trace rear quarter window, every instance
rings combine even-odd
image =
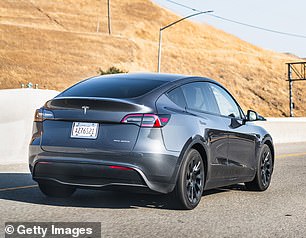
[[[174,89],[171,91],[167,93],[168,98],[177,105],[182,108],[186,108],[186,103],[184,95],[182,90],[181,87],[177,87],[179,88]]]

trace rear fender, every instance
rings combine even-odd
[[[174,173],[172,179],[170,180],[175,182],[173,183],[176,183],[180,169],[181,169],[182,163],[189,150],[194,146],[196,145],[200,145],[204,150],[206,154],[206,160],[207,158],[206,165],[206,177],[209,176],[210,169],[209,168],[209,158],[208,147],[207,143],[203,137],[199,135],[195,135],[195,136],[189,138],[183,147],[179,156],[177,164],[176,172]]]

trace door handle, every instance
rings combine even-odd
[[[200,124],[202,125],[206,125],[208,124],[204,121],[200,120]]]

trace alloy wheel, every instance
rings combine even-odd
[[[187,167],[186,174],[186,189],[187,195],[189,202],[193,204],[197,203],[200,199],[202,195],[203,189],[204,175],[204,171],[201,158],[197,156],[194,156],[190,161]]]
[[[261,177],[262,183],[266,188],[269,185],[272,173],[272,158],[269,150],[267,150],[262,154],[261,163]]]

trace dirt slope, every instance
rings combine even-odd
[[[0,88],[15,88],[26,82],[38,83],[41,88],[61,90],[82,79],[96,74],[99,67],[106,69],[112,65],[128,71],[156,71],[158,42],[158,28],[175,20],[179,17],[147,0],[111,0],[112,22],[112,36],[107,34],[107,16],[106,1],[90,0],[0,0]],[[213,78],[224,84],[237,98],[244,109],[253,108],[265,116],[281,116],[288,115],[288,85],[286,81],[286,69],[285,62],[300,60],[292,56],[262,49],[245,42],[234,36],[207,25],[186,21],[175,27],[164,30],[162,62],[162,71],[166,72],[205,76]],[[297,116],[306,116],[305,83],[295,83],[294,93]],[[100,32],[96,34],[98,15],[100,22]]]

